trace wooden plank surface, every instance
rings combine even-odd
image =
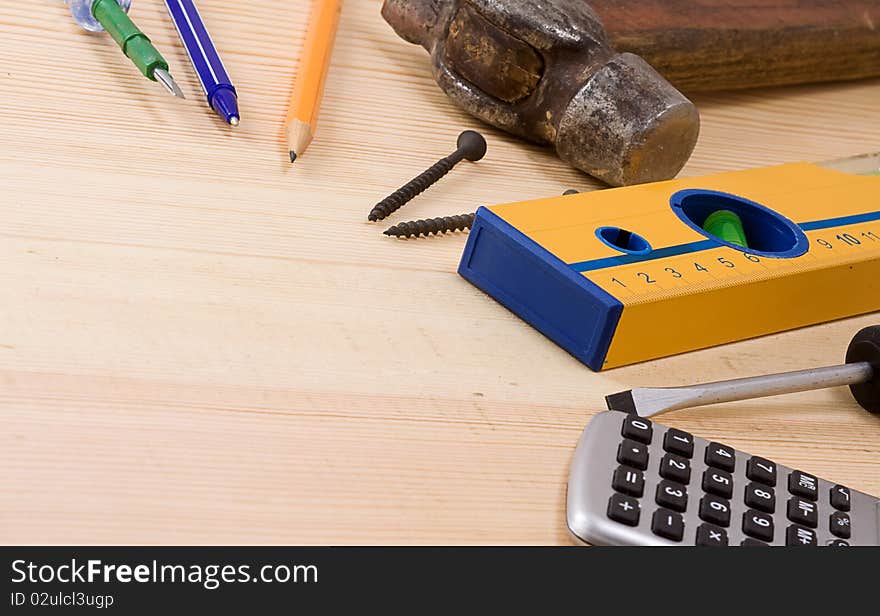
[[[466,236],[394,242],[364,220],[373,203],[452,148],[459,130],[479,127],[450,104],[431,81],[426,53],[397,39],[379,16],[378,0],[346,4],[317,140],[293,169],[287,164],[282,124],[310,1],[298,0],[256,11],[247,3],[200,0],[200,7],[240,91],[244,121],[231,131],[208,111],[162,2],[141,0],[132,15],[166,55],[189,98],[181,103],[138,75],[107,38],[78,31],[62,3],[11,3],[0,16],[0,89],[5,100],[0,135],[0,466],[0,543],[307,543],[572,543],[564,524],[564,493],[569,461],[579,433],[606,393],[637,385],[672,385],[838,362],[853,331],[877,320],[868,316],[603,373],[592,373],[454,273]],[[686,176],[795,160],[823,160],[877,149],[880,142],[880,81],[701,96],[704,132]],[[843,389],[671,414],[663,422],[880,495],[880,419],[861,412]],[[462,165],[447,180],[394,217],[393,221],[474,210],[476,205],[545,196],[594,185],[547,153],[484,127],[491,149],[483,163]]]

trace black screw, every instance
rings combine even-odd
[[[465,159],[474,162],[478,161],[485,156],[487,149],[487,143],[482,135],[474,131],[464,131],[459,135],[456,152],[440,160],[424,172],[375,206],[370,213],[368,217],[370,221],[377,221],[382,220],[437,182],[448,173],[460,162]]]
[[[472,227],[476,213],[469,213],[460,215],[434,218],[400,223],[384,231],[385,235],[404,239],[414,237],[444,234],[452,232],[468,230]],[[564,192],[564,196],[579,194],[578,190],[570,189]]]
[[[413,221],[401,223],[386,230],[385,235],[401,238],[407,238],[442,234],[470,229],[475,217],[475,213]]]

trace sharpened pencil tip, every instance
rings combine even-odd
[[[290,152],[289,150],[290,162],[293,163],[297,160],[298,156],[297,156],[296,152],[295,152],[291,150]]]

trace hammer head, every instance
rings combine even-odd
[[[448,96],[469,113],[501,129],[537,143],[554,144],[561,159],[613,186],[671,179],[681,170],[695,147],[699,132],[699,115],[695,106],[638,56],[615,53],[607,44],[603,25],[584,0],[385,0],[382,14],[402,38],[425,47],[431,55],[434,77]]]

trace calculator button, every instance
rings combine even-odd
[[[793,522],[799,524],[812,528],[818,527],[818,507],[815,503],[796,497],[792,497],[788,502],[787,513],[788,519]]]
[[[766,543],[750,538],[746,538],[739,544],[743,547],[771,547]]]
[[[775,463],[760,457],[752,456],[747,463],[746,472],[748,479],[773,487],[775,487],[777,482],[777,471]]]
[[[704,472],[703,476],[702,487],[704,491],[726,498],[731,498],[733,491],[733,480],[730,474],[722,470],[710,468]]]
[[[774,525],[773,518],[769,515],[749,508],[743,515],[743,532],[752,537],[761,540],[769,542],[773,540],[774,530]]]
[[[851,495],[849,489],[841,485],[835,485],[830,492],[830,504],[837,510],[846,512],[850,511],[851,503]]]
[[[645,444],[651,444],[653,433],[652,421],[648,420],[635,415],[628,415],[624,420],[621,432],[622,436]]]
[[[832,540],[827,543],[827,546],[832,547],[850,547],[850,544],[846,541],[841,540],[837,539],[839,540]]]
[[[731,513],[730,504],[726,499],[711,495],[706,495],[700,500],[699,517],[705,521],[716,525],[725,527],[729,526]]]
[[[618,449],[617,460],[622,464],[631,466],[641,470],[647,469],[648,463],[648,452],[647,447],[643,444],[630,439],[623,440]]]
[[[750,483],[746,486],[745,493],[745,504],[749,507],[768,513],[772,513],[775,511],[776,501],[774,490],[766,485],[755,483]]]
[[[640,507],[637,499],[620,494],[614,493],[609,500],[607,514],[609,518],[617,522],[631,526],[637,526],[640,515]]]
[[[672,454],[665,454],[661,461],[660,468],[660,475],[664,478],[684,484],[689,483],[691,474],[690,462],[685,458]]]
[[[818,541],[816,532],[810,529],[796,525],[790,525],[786,532],[786,546],[818,546]]]
[[[724,529],[708,524],[702,524],[697,528],[696,545],[702,547],[724,547],[728,546],[728,538],[727,533]]]
[[[675,541],[681,541],[684,531],[684,522],[681,515],[670,510],[661,508],[654,513],[652,520],[652,531],[658,536]]]
[[[682,456],[689,459],[693,456],[694,446],[693,436],[686,432],[675,429],[668,429],[664,437],[663,446],[665,451]]]
[[[686,511],[688,497],[686,486],[666,480],[662,480],[657,486],[656,497],[656,501],[658,505],[680,512]]]
[[[818,481],[816,477],[811,475],[806,474],[800,471],[793,471],[789,476],[788,484],[789,492],[794,495],[799,496],[814,501],[818,499]]]
[[[635,497],[642,497],[644,489],[644,477],[641,471],[628,466],[619,466],[614,473],[612,481],[612,486],[614,490]]]
[[[735,469],[735,451],[733,448],[717,443],[712,442],[707,446],[705,456],[705,463],[709,466],[731,472]]]
[[[840,538],[845,539],[849,539],[851,535],[851,521],[850,517],[847,513],[839,512],[834,512],[830,517],[830,527],[831,533]]]

